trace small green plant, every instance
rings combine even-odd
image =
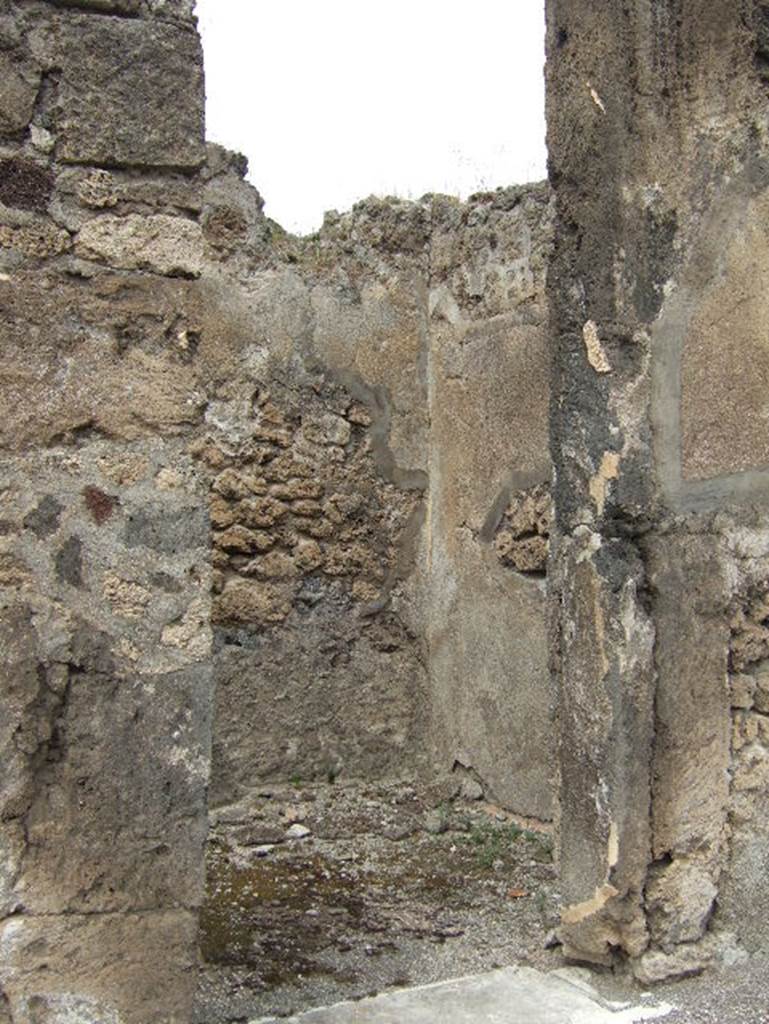
[[[302,781],[300,775],[295,774],[290,777],[290,784],[295,788],[300,788]]]
[[[509,852],[513,844],[522,840],[528,845],[527,855],[540,862],[552,862],[553,841],[549,835],[522,828],[514,823],[498,824],[490,822],[480,822],[470,827],[465,841],[475,847],[477,852],[476,857],[479,866],[486,869],[491,868],[495,862]]]
[[[553,841],[551,836],[545,833],[533,832],[525,829],[524,838],[533,846],[532,855],[535,860],[542,862],[551,862],[553,858]]]
[[[523,835],[523,830],[514,824],[498,826],[491,823],[483,823],[472,826],[467,838],[468,842],[476,848],[476,859],[479,867],[489,869],[510,850],[511,846]]]

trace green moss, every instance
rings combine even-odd
[[[328,945],[323,923],[305,915],[319,906],[342,908],[353,922],[359,921],[363,911],[362,901],[350,879],[318,855],[300,862],[272,857],[257,859],[245,866],[234,863],[226,846],[211,842],[207,857],[207,893],[200,917],[200,948],[203,961],[213,964],[237,965],[257,968],[264,982],[271,986],[290,982],[299,976],[320,972],[312,956]]]
[[[510,853],[513,845],[524,841],[530,848],[526,855],[533,859],[549,863],[552,859],[552,839],[546,834],[523,829],[513,823],[498,825],[490,822],[474,825],[471,829],[466,841],[476,848],[476,860],[479,866],[485,869],[491,868],[496,860],[500,860]]]

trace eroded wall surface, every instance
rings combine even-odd
[[[550,243],[550,198],[545,188],[503,190],[462,203],[443,198],[365,201],[348,214],[329,216],[318,236],[294,240],[265,218],[240,158],[204,144],[201,55],[190,4],[187,0],[0,0],[0,550],[3,780],[0,786],[0,1021],[187,1021],[195,987],[197,927],[208,805],[231,802],[264,780],[476,775],[489,797],[530,816],[550,817],[550,701],[544,637],[544,572],[550,525],[544,277]]]
[[[461,767],[480,776],[488,796],[526,815],[547,819],[552,816],[550,698],[546,661],[544,586],[549,510],[544,273],[549,242],[549,194],[541,189],[512,189],[461,204],[449,199],[362,204],[349,215],[329,218],[316,240],[290,243],[280,265],[250,275],[248,287],[258,295],[250,381],[255,406],[246,405],[245,448],[231,422],[228,448],[207,454],[222,471],[213,484],[218,687],[212,796],[215,803],[233,801],[258,782],[272,779],[379,778]]]
[[[16,1021],[186,1019],[194,986],[196,911],[200,901],[212,706],[209,611],[210,571],[206,492],[186,447],[204,406],[202,379],[185,341],[187,326],[217,315],[198,287],[202,200],[193,178],[204,162],[200,50],[187,4],[0,4],[0,67],[2,99],[0,178],[0,357],[2,386],[2,722],[0,1018]],[[144,126],[145,112],[158,105],[158,123]],[[123,76],[114,74],[117,53],[126,64]],[[179,629],[194,621],[195,635]]]
[[[559,716],[561,874],[565,900],[562,934],[569,955],[605,964],[629,958],[642,982],[701,969],[716,958],[766,948],[766,800],[765,601],[769,591],[767,473],[765,261],[767,7],[762,3],[699,2],[609,5],[553,0],[548,4],[548,108],[552,182],[556,192],[556,247],[549,286],[556,338],[551,434],[556,484],[552,603]]]
[[[520,813],[543,820],[552,818],[552,745],[551,704],[546,663],[545,581],[550,521],[550,465],[547,440],[549,353],[544,285],[550,247],[542,226],[549,224],[549,193],[543,188],[521,193],[510,191],[485,207],[437,202],[431,261],[430,402],[430,491],[427,566],[430,664],[434,710],[443,763],[456,762],[477,774],[491,797]]]

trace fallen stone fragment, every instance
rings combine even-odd
[[[461,791],[461,796],[468,801],[477,801],[483,799],[483,789],[479,782],[472,779],[465,779],[462,784]]]
[[[436,810],[428,812],[425,816],[425,821],[424,826],[427,832],[437,835],[446,832],[448,828],[448,823],[445,816],[441,811]]]
[[[311,830],[302,824],[296,823],[289,827],[286,833],[286,837],[289,839],[302,839],[311,835]]]

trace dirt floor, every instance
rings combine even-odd
[[[675,1006],[676,1010],[664,1019],[664,1024],[769,1024],[769,955],[755,955],[747,961],[733,966],[709,970],[701,976],[659,986],[654,991],[654,996]]]
[[[202,915],[201,947],[204,965],[194,1024],[218,1024],[292,1012],[413,984],[421,984],[517,963],[546,968],[560,965],[558,950],[545,950],[548,935],[557,922],[557,896],[550,835],[483,802],[472,781],[465,780],[465,796],[436,803],[435,793],[410,785],[295,785],[266,787],[234,806],[221,808],[213,815],[208,855],[208,896]]]

